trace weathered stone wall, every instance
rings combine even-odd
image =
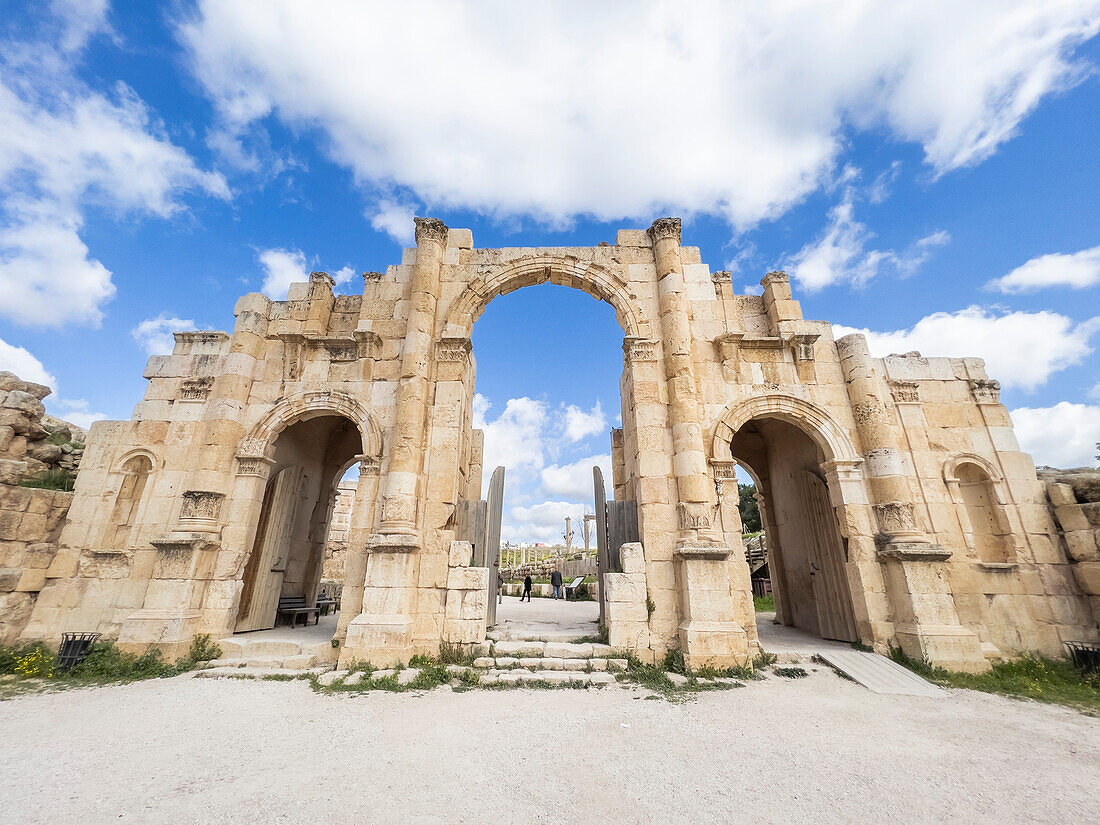
[[[322,585],[343,585],[345,577],[345,565],[348,548],[348,538],[350,531],[352,510],[357,485],[357,481],[342,481],[337,487],[336,498],[333,506],[325,548],[325,554],[321,577]]]
[[[311,511],[294,536],[311,554],[295,571],[308,598],[314,547],[324,543],[319,516],[335,460],[307,434],[314,419],[339,417],[355,433],[361,470],[348,525],[339,637],[342,657],[387,660],[435,651],[441,641],[476,641],[481,574],[454,561],[456,502],[479,497],[482,445],[472,414],[475,372],[470,334],[477,318],[495,296],[543,282],[576,287],[612,305],[623,332],[622,429],[612,436],[614,494],[637,503],[640,543],[630,551],[630,569],[607,588],[611,631],[651,662],[680,647],[689,666],[736,664],[753,655],[758,643],[737,505],[734,461],[749,463],[762,478],[764,523],[788,517],[791,506],[776,507],[769,483],[796,466],[788,441],[768,436],[773,421],[803,432],[797,465],[825,495],[814,529],[833,554],[859,640],[882,651],[892,644],[944,666],[980,671],[988,659],[1030,649],[1058,656],[1062,640],[1096,637],[1095,614],[1050,514],[1030,458],[1020,452],[994,383],[977,359],[871,358],[862,335],[834,341],[829,323],[804,319],[784,272],[764,275],[762,295],[734,295],[729,273],[711,272],[694,247],[681,246],[679,220],[660,219],[648,230],[622,230],[613,244],[594,247],[476,249],[469,231],[418,218],[416,245],[384,273],[366,273],[362,295],[334,296],[333,279],[321,272],[290,288],[286,302],[251,293],[237,301],[234,332],[177,333],[174,353],[149,359],[147,393],[128,422],[98,422],[91,430],[68,521],[24,637],[52,638],[74,623],[133,644],[186,645],[194,632],[229,633],[238,619],[245,567],[254,554],[270,480],[289,465],[287,441],[301,436],[296,459],[308,478]],[[799,491],[784,481],[773,492],[785,500]],[[783,547],[769,541],[773,566],[782,562]]]
[[[1075,581],[1088,598],[1095,627],[1100,626],[1100,470],[1077,470],[1073,471],[1047,471],[1041,474],[1046,483],[1046,491],[1055,520],[1060,528],[1059,540],[1071,562],[1069,568]]]
[[[56,468],[76,473],[83,447],[74,447],[72,442],[83,437],[83,431],[65,422],[46,415],[42,400],[51,393],[48,387],[21,380],[11,372],[0,372],[0,645],[11,645],[24,630],[58,549],[57,543],[64,520],[73,498],[72,493],[17,485],[19,481]],[[52,440],[65,442],[57,445],[49,439],[50,435],[60,436]]]
[[[52,391],[46,386],[23,381],[12,373],[0,371],[0,484],[15,484],[22,479],[58,468],[75,473],[82,455],[85,432],[64,421],[46,415],[42,402]]]

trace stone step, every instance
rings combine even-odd
[[[223,658],[278,658],[300,654],[302,650],[301,644],[293,641],[255,640],[236,638],[227,638],[217,641],[223,652]]]
[[[529,684],[534,683],[592,685],[614,684],[616,680],[612,674],[604,672],[589,673],[553,670],[532,670],[520,668],[512,670],[491,670],[481,676],[479,683],[485,685],[498,684]]]
[[[552,642],[529,640],[495,640],[491,642],[490,651],[485,655],[523,657],[542,656],[554,658],[573,659],[604,658],[624,658],[625,652],[609,645],[596,643]]]
[[[261,679],[265,676],[272,675],[278,675],[294,677],[311,674],[323,674],[330,668],[326,667],[317,667],[306,669],[299,669],[264,666],[244,666],[215,666],[193,672],[193,678],[244,678]]]
[[[584,672],[623,672],[627,670],[628,660],[624,658],[595,658],[573,659],[547,656],[535,657],[486,656],[476,658],[473,663],[473,667],[485,670],[491,669],[506,670],[520,668],[579,673]]]

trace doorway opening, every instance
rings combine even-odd
[[[362,437],[356,423],[341,414],[323,413],[291,423],[278,435],[274,450],[274,462],[264,494],[254,542],[243,573],[243,586],[236,628],[237,632],[268,630],[280,623],[320,620],[312,611],[330,607],[321,592],[325,547],[339,487],[349,466],[363,451]]]
[[[620,397],[623,331],[611,305],[573,287],[527,281],[525,286],[493,299],[471,329],[475,364],[474,426],[485,434],[482,495],[489,498],[491,476],[498,465],[506,468],[507,479],[501,503],[499,569],[490,569],[490,597],[495,603],[495,617],[490,613],[490,631],[502,639],[540,638],[566,641],[599,636],[600,596],[597,525],[593,504],[593,467],[610,482],[619,481],[608,497],[622,497],[624,472],[613,468],[614,441],[622,425]],[[531,585],[529,597],[524,595],[527,579]]]
[[[827,460],[820,446],[799,426],[777,418],[757,417],[740,426],[730,443],[733,458],[749,473],[755,484],[767,551],[767,564],[775,606],[776,623],[803,630],[821,638],[849,642],[860,641],[846,571],[847,544],[842,536],[821,465]],[[760,614],[762,621],[770,619],[766,614]]]

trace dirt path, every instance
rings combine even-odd
[[[960,691],[943,700],[875,695],[826,671],[795,682],[774,677],[734,691],[701,695],[684,705],[644,699],[641,692],[623,689],[401,694],[316,696],[306,684],[179,678],[0,701],[0,812],[11,823],[268,823],[733,822],[1031,822],[1094,822],[1100,820],[1100,721],[1068,710]]]

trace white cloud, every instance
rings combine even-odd
[[[1017,437],[1022,450],[1031,454],[1037,464],[1064,468],[1085,466],[1090,467],[1096,466],[1096,445],[1100,440],[1100,406],[1066,402],[1061,402],[1051,407],[1041,408],[1018,408],[1011,411]]]
[[[484,414],[490,405],[484,405],[479,414],[475,411],[475,425],[484,430],[485,448],[483,463],[483,489],[487,489],[489,479],[496,466],[506,466],[508,479],[514,484],[543,467],[545,430],[548,418],[546,405],[542,402],[525,397],[508,400],[501,415],[495,421],[485,421]]]
[[[196,330],[197,326],[194,320],[175,318],[162,313],[155,318],[144,320],[131,330],[131,337],[151,356],[171,354],[174,348],[174,332]]]
[[[110,96],[89,89],[72,74],[68,61],[78,60],[76,52],[91,34],[105,27],[105,5],[89,2],[54,3],[54,10],[67,14],[57,42],[4,44],[0,51],[0,191],[0,315],[22,324],[46,326],[100,322],[103,306],[114,294],[110,271],[90,254],[80,236],[85,210],[90,204],[120,212],[169,217],[182,209],[181,195],[192,190],[227,199],[230,190],[219,174],[202,171],[185,151],[171,142],[138,95],[122,83],[116,85]]]
[[[180,31],[195,73],[231,134],[258,134],[269,115],[296,129],[318,128],[328,152],[387,206],[371,214],[395,216],[394,193],[435,206],[559,220],[583,213],[606,219],[683,210],[723,215],[740,229],[781,213],[830,180],[852,131],[885,132],[892,140],[919,143],[936,175],[983,160],[1013,134],[1044,97],[1073,85],[1086,73],[1071,51],[1100,28],[1100,3],[1090,0],[1036,3],[1032,0],[932,0],[908,4],[847,2],[579,4],[363,3],[347,0],[308,5],[289,0],[204,0]],[[348,95],[348,78],[366,79]]]
[[[414,225],[415,207],[387,199],[383,199],[377,203],[373,209],[369,211],[367,215],[373,228],[378,231],[385,232],[396,242],[404,246],[411,246],[415,244],[414,233]]]
[[[583,546],[582,520],[585,512],[584,505],[570,502],[556,501],[549,501],[529,507],[512,507],[508,512],[506,520],[502,520],[501,536],[504,541],[544,542],[549,544],[562,543],[566,517],[571,517],[574,533],[574,546]]]
[[[56,389],[57,381],[55,377],[47,371],[44,365],[25,348],[10,344],[0,339],[0,371],[8,371],[13,373],[22,380],[40,384]]]
[[[1077,289],[1100,285],[1100,245],[1071,254],[1059,253],[1048,254],[1031,259],[1004,276],[990,281],[986,286],[1004,293],[1023,293],[1056,286],[1064,286]]]
[[[69,400],[61,399],[56,402],[57,409],[56,416],[87,430],[93,422],[109,418],[106,414],[99,412],[90,412],[88,402],[83,399],[75,399]],[[47,406],[55,406],[47,402]]]
[[[60,44],[65,51],[78,51],[85,45],[88,39],[99,32],[110,31],[107,19],[109,8],[109,0],[51,0],[50,11],[61,20],[63,27]]]
[[[336,286],[342,286],[351,283],[357,274],[356,270],[350,266],[345,266],[331,274],[335,281]]]
[[[88,411],[89,403],[82,399],[64,399],[58,397],[58,381],[36,357],[25,348],[10,344],[0,339],[0,371],[10,371],[24,381],[41,384],[50,387],[53,392],[45,401],[46,405],[53,414],[85,429],[94,421],[106,418],[106,414]]]
[[[590,411],[586,412],[574,405],[568,405],[565,410],[563,436],[568,442],[578,442],[590,436],[601,434],[607,430],[608,426],[599,401],[595,405]]]
[[[985,307],[972,306],[954,313],[939,312],[924,317],[910,328],[892,331],[874,331],[833,324],[835,338],[852,333],[866,334],[872,355],[877,357],[916,350],[926,356],[979,357],[985,360],[988,375],[1006,386],[1032,391],[1046,382],[1052,374],[1081,362],[1092,353],[1090,339],[1100,327],[1100,317],[1076,324],[1068,317],[1050,311],[998,313]]]
[[[787,266],[791,274],[804,289],[814,291],[838,282],[849,282],[857,286],[865,284],[887,267],[902,277],[909,277],[928,259],[933,249],[950,242],[950,235],[944,231],[936,231],[918,240],[901,253],[891,250],[867,250],[866,246],[874,236],[867,226],[854,218],[855,192],[849,188],[840,203],[830,210],[827,226],[820,238],[804,246],[793,258]]]
[[[289,250],[276,248],[263,250],[258,255],[258,259],[264,271],[265,275],[261,291],[273,300],[286,300],[289,284],[309,281],[309,272],[304,254],[298,249]]]
[[[606,486],[610,488],[613,482],[610,454],[588,456],[564,465],[552,464],[543,469],[540,476],[542,488],[548,495],[561,496],[576,501],[590,501],[594,499],[592,466],[599,466],[602,470]]]

